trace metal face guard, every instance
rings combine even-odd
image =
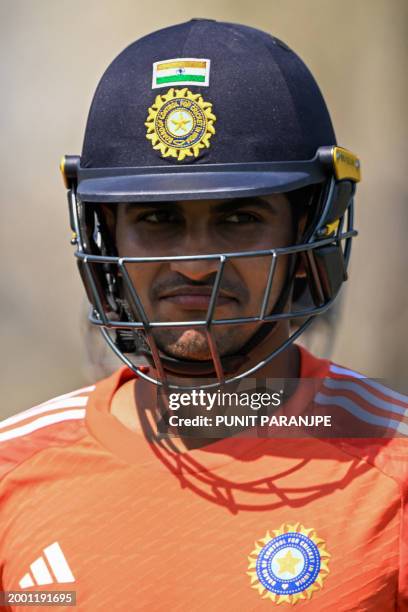
[[[352,237],[357,234],[349,220],[348,227],[346,231],[318,241],[289,247],[258,251],[193,256],[122,258],[89,254],[80,249],[76,253],[81,270],[81,274],[93,307],[90,314],[90,322],[101,327],[103,335],[118,357],[141,377],[160,386],[165,386],[171,389],[188,388],[181,385],[168,384],[162,356],[157,346],[152,332],[156,328],[202,328],[207,338],[217,382],[199,388],[210,388],[234,382],[252,374],[268,363],[298,337],[311,322],[314,317],[328,309],[333,302],[344,278],[338,279],[338,266],[330,267],[334,253],[347,263],[349,257]],[[173,261],[191,261],[194,260],[216,260],[218,264],[217,273],[205,319],[195,321],[150,321],[144,309],[137,289],[129,276],[128,266],[132,264],[143,264]],[[278,321],[299,318],[306,320],[299,329],[281,346],[254,367],[237,375],[227,376],[213,334],[216,325],[247,325],[255,323],[272,323]],[[236,259],[257,257],[270,258],[268,277],[259,312],[254,316],[223,319],[215,319],[214,313],[226,263]],[[268,313],[267,307],[274,280],[278,258],[303,253],[315,266],[315,305],[303,309],[277,313]],[[150,348],[158,379],[153,378],[140,369],[119,350],[108,330],[117,330],[142,331]],[[106,300],[101,281],[105,269],[111,272],[114,268],[124,284],[127,303],[127,317],[121,320],[113,320],[109,315],[111,309]],[[330,287],[330,281],[334,276],[335,287]],[[345,242],[344,252],[341,246],[341,241]]]
[[[251,167],[252,179],[248,174],[248,167],[230,169],[224,174],[225,168],[212,169],[226,188],[232,174],[253,188],[249,192],[237,190],[227,196],[221,191],[209,191],[205,185],[212,185],[205,167],[190,166],[188,174],[203,182],[200,192],[181,193],[175,187],[174,176],[178,174],[179,184],[185,184],[185,169],[178,173],[160,172],[167,187],[160,193],[135,193],[134,189],[147,179],[152,180],[152,175],[145,171],[136,176],[133,169],[82,169],[78,172],[78,158],[66,158],[63,173],[67,183],[71,225],[79,269],[91,304],[90,321],[101,328],[103,336],[119,358],[142,378],[164,389],[197,389],[214,388],[233,383],[258,371],[288,347],[309,326],[313,319],[331,306],[346,276],[352,238],[358,234],[353,226],[353,197],[360,170],[357,158],[345,150],[335,147],[322,147],[310,161],[265,164],[261,171]],[[232,197],[270,193],[299,188],[299,172],[302,165],[302,185],[321,182],[326,185],[325,196],[313,227],[302,244],[268,250],[167,257],[115,257],[100,248],[92,237],[96,229],[88,226],[87,213],[92,202],[148,201]],[[138,291],[129,275],[128,265],[192,260],[211,260],[219,262],[205,319],[196,321],[153,321],[147,316]],[[271,328],[278,320],[304,319],[301,325],[281,346],[266,354],[256,365],[237,374],[226,363],[232,361],[220,356],[213,331],[220,325],[245,326],[260,323]],[[270,257],[269,270],[259,310],[254,316],[223,319],[215,319],[214,315],[226,265],[238,258]],[[168,379],[169,359],[159,351],[153,333],[156,328],[176,329],[192,327],[204,330],[211,356],[209,369],[216,382],[200,385],[199,362],[181,362],[192,370],[187,376],[197,379],[198,385],[171,384]],[[300,257],[304,262],[311,299],[303,308],[286,312],[281,308],[268,313],[268,305],[278,261],[282,257]],[[143,367],[132,362],[129,356],[135,336],[141,333],[144,337],[158,378],[150,376]],[[253,187],[254,171],[263,182],[267,176],[268,181]],[[122,296],[118,291],[118,278],[123,286]],[[285,174],[285,189],[281,180]],[[109,183],[113,177],[116,187]]]

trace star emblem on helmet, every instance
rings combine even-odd
[[[171,157],[181,161],[188,157],[198,157],[201,151],[210,146],[210,138],[215,132],[214,124],[216,117],[212,110],[212,103],[204,100],[201,94],[195,94],[186,88],[180,89],[171,88],[166,94],[156,96],[154,104],[148,109],[148,115],[145,125],[147,129],[146,138],[151,141],[154,150],[158,151],[164,158]]]
[[[188,132],[190,128],[189,127],[192,122],[192,120],[190,116],[183,114],[184,113],[180,111],[178,119],[172,119],[171,122],[175,125],[175,129],[177,132],[186,133]]]

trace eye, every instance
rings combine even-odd
[[[170,211],[162,210],[155,210],[150,212],[149,212],[142,215],[139,220],[149,223],[155,224],[168,223],[172,223],[178,220],[177,216],[174,212]]]
[[[246,223],[252,223],[257,222],[260,220],[254,214],[247,212],[235,212],[225,217],[224,221],[228,223],[235,223],[239,224]]]

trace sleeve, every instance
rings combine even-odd
[[[397,600],[396,609],[400,612],[408,612],[408,437],[403,436],[395,438],[371,441],[362,439],[353,442],[355,445],[359,445],[361,455],[372,464],[376,466],[397,483],[400,491],[401,499],[400,525],[399,544],[399,558]]]
[[[0,568],[0,612],[12,612],[12,608],[7,605],[4,605],[2,604],[3,600],[3,595],[4,591],[2,577],[2,571]],[[1,569],[1,564],[0,567]]]
[[[400,612],[408,612],[408,480],[406,480],[402,490],[402,514],[400,538],[400,563],[399,570],[398,593],[398,603],[397,610]],[[406,460],[408,465],[408,457]]]
[[[5,442],[1,440],[0,445],[0,591],[1,595],[10,588],[5,584],[8,559],[8,552],[6,542],[7,540],[6,535],[8,526],[12,518],[9,503],[12,498],[14,489],[13,480],[9,476],[19,464],[19,461],[21,457],[19,445],[13,440]],[[0,612],[11,612],[13,608],[8,605],[3,604],[3,596],[0,597]]]
[[[396,609],[400,612],[408,612],[408,437],[402,436],[388,440],[386,444],[383,444],[377,456],[379,465],[383,471],[389,475],[398,483],[401,493],[401,517],[400,522],[399,555],[398,592]]]
[[[3,594],[5,590],[4,579],[4,570],[6,561],[6,557],[4,549],[4,540],[2,528],[3,529],[6,523],[5,516],[5,499],[6,495],[4,478],[3,480],[0,476],[0,612],[11,612],[12,608],[7,605],[3,605]],[[0,452],[0,466],[1,468],[2,458]]]

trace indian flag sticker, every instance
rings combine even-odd
[[[153,64],[153,69],[152,88],[166,87],[176,85],[186,85],[209,86],[210,63],[210,59],[184,58],[177,58],[160,61]]]

